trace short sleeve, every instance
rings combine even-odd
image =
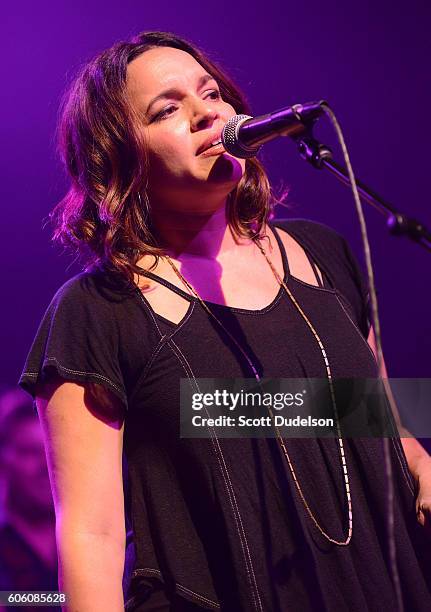
[[[22,373],[18,383],[20,387],[31,394],[34,398],[37,383],[47,382],[53,373],[66,380],[82,383],[88,382],[100,384],[115,394],[127,408],[127,397],[119,360],[119,333],[112,304],[100,292],[90,273],[83,273],[72,278],[59,289],[46,310],[32,344]]]

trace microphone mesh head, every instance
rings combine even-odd
[[[253,117],[243,114],[233,116],[228,122],[227,122],[222,131],[221,138],[223,145],[227,152],[236,157],[241,158],[250,158],[255,156],[261,147],[247,147],[241,143],[238,135],[239,133],[239,129],[243,123]]]

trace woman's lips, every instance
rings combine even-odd
[[[198,155],[202,157],[207,157],[221,154],[225,152],[225,149],[222,143],[218,144],[210,147]]]

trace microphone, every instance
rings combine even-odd
[[[323,105],[327,103],[323,101],[298,104],[280,109],[271,113],[259,116],[254,118],[245,114],[236,115],[227,122],[222,131],[221,138],[225,150],[232,155],[239,158],[247,158],[254,157],[258,152],[261,145],[280,136],[297,136],[306,130],[310,123],[314,122],[324,112]]]

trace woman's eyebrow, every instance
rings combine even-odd
[[[152,106],[158,101],[162,99],[173,98],[178,97],[178,90],[174,88],[169,89],[164,91],[159,94],[152,99],[149,103],[145,112],[147,115]],[[208,81],[215,80],[213,76],[209,74],[205,74],[199,78],[197,85],[197,90],[203,87]]]

